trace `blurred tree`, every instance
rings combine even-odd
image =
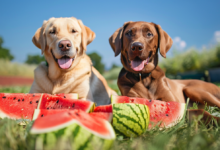
[[[91,58],[93,65],[101,74],[104,73],[105,66],[104,65],[101,61],[102,58],[101,57],[98,53],[94,52],[87,55]]]
[[[39,64],[43,61],[45,61],[45,60],[44,56],[38,55],[28,55],[27,60],[26,59],[25,63],[30,64]]]
[[[3,42],[4,42],[2,37],[0,37],[0,59],[6,59],[10,60],[10,61],[14,59],[14,56],[11,54],[9,49],[5,48],[2,47]]]
[[[115,68],[119,68],[121,66],[119,66],[114,63],[113,63],[110,70],[114,69]]]

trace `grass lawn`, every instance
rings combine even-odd
[[[144,150],[148,149],[153,150],[192,150],[198,150],[209,149],[216,150],[220,149],[220,127],[213,121],[208,125],[205,126],[201,121],[200,123],[200,118],[196,118],[193,122],[189,123],[186,116],[180,123],[170,129],[162,130],[155,129],[155,130],[148,131],[144,134],[137,138],[126,138],[121,135],[117,135],[117,139],[113,145],[112,150],[128,150],[132,149],[137,150]],[[0,119],[0,150],[14,150],[19,149],[24,150],[28,150],[30,149],[29,145],[30,139],[26,138],[28,134],[27,127],[23,125],[19,125],[16,121],[8,119]],[[11,93],[28,93],[30,88],[31,87],[0,87],[0,92]],[[115,86],[116,80],[109,83],[113,89],[117,89],[117,86]],[[208,111],[212,113],[220,112],[216,109],[210,109],[209,107]],[[216,85],[220,86],[220,84]]]

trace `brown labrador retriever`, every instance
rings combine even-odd
[[[95,37],[95,33],[89,28],[83,25],[82,21],[72,17],[73,18],[51,18],[43,23],[42,27],[37,30],[32,40],[35,45],[41,50],[45,57],[48,64],[42,63],[35,69],[34,74],[34,81],[31,88],[30,93],[48,93],[52,94],[63,93],[79,93],[79,99],[85,99],[90,100],[95,102],[99,105],[110,104],[110,97],[112,94],[116,94],[108,85],[106,81],[102,75],[92,66],[92,62],[86,54],[86,48],[88,44],[92,42]]]
[[[115,53],[115,57],[121,53],[121,60],[123,67],[119,75],[118,80],[118,86],[120,90],[122,95],[133,97],[139,97],[149,99],[154,99],[169,102],[167,101],[172,101],[185,103],[188,96],[190,99],[190,105],[194,102],[199,102],[199,108],[205,108],[204,107],[206,103],[210,106],[216,106],[220,108],[220,88],[213,84],[198,80],[173,80],[166,78],[165,74],[162,70],[158,65],[158,50],[162,57],[166,58],[166,54],[172,45],[172,40],[168,34],[158,25],[153,23],[145,22],[139,21],[141,22],[126,22],[122,27],[115,31],[113,35],[109,39],[110,44]],[[197,110],[190,110],[190,114],[196,114],[194,115],[204,114],[206,120],[210,115],[210,114],[202,109]]]

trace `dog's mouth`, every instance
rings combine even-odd
[[[145,65],[147,65],[149,61],[149,56],[146,60],[142,60],[138,57],[135,58],[135,59],[131,61],[131,68],[135,71],[139,71],[143,70]]]
[[[72,58],[66,55],[65,55],[62,57],[58,59],[56,58],[55,57],[53,53],[52,54],[55,60],[58,64],[61,69],[69,69],[72,65],[76,57],[76,55]]]
[[[150,61],[151,55],[152,57],[152,53],[151,51],[147,59],[143,60],[138,57],[137,57],[133,60],[131,60],[130,64],[131,62],[131,68],[135,71],[140,71],[144,69],[145,65],[147,65]]]
[[[72,58],[68,57],[70,56],[64,56],[59,59],[57,59],[57,62],[60,68],[63,69],[69,69],[71,66],[75,58],[76,57]]]

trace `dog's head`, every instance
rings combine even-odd
[[[71,69],[74,68],[79,61],[80,57],[85,53],[87,45],[92,42],[95,37],[95,33],[92,31],[87,27],[83,25],[82,21],[72,17],[73,18],[51,18],[47,21],[44,21],[42,27],[38,29],[32,39],[32,41],[37,47],[41,49],[43,54],[44,54],[49,66],[51,65],[58,69],[62,71],[66,71]]]
[[[166,58],[166,54],[172,45],[172,40],[168,34],[164,31],[162,29],[159,25],[153,23],[143,22],[126,22],[123,26],[114,32],[114,33],[109,39],[110,44],[115,53],[115,57],[121,53],[121,61],[125,69],[130,72],[137,73],[149,73],[154,70],[157,65],[158,61],[158,54],[157,52],[159,47],[160,53],[164,58]]]

